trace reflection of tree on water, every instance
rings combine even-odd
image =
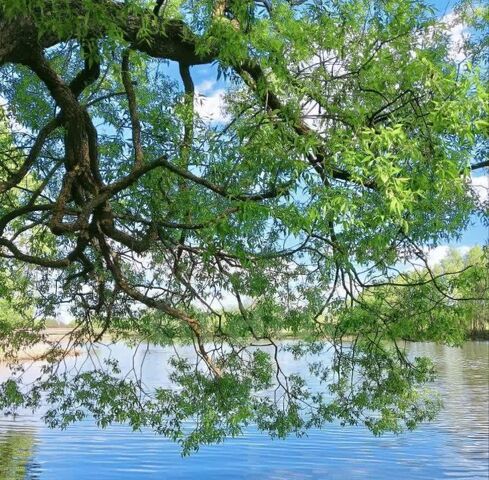
[[[416,355],[425,355],[431,358],[436,364],[438,375],[437,387],[441,392],[444,406],[436,422],[438,427],[451,434],[452,438],[451,445],[467,460],[474,459],[478,461],[489,457],[489,414],[487,394],[489,386],[489,342],[467,342],[460,348],[452,348],[447,346],[431,344],[412,344],[410,351]]]
[[[39,478],[35,471],[39,471],[39,466],[32,461],[35,439],[33,432],[19,431],[7,431],[5,432],[0,432],[0,480],[20,480],[28,479],[33,480]]]

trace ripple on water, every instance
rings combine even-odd
[[[48,430],[36,415],[22,415],[16,419],[0,418],[0,452],[9,452],[10,458],[0,457],[0,480],[7,462],[17,462],[17,471],[25,473],[23,478],[34,480],[93,478],[98,480],[155,479],[262,479],[266,480],[369,479],[410,479],[467,478],[473,480],[489,478],[489,408],[488,404],[489,344],[481,342],[470,342],[462,350],[423,344],[412,345],[413,354],[431,356],[439,367],[440,377],[436,385],[444,398],[445,408],[436,421],[400,436],[390,435],[374,437],[362,427],[343,427],[333,424],[321,431],[312,429],[306,438],[291,437],[285,440],[273,440],[249,427],[241,438],[229,439],[220,445],[202,447],[199,453],[188,458],[181,458],[179,446],[148,431],[133,432],[125,426],[116,425],[101,431],[92,421],[83,421],[63,431]],[[154,372],[169,357],[165,349],[154,349],[149,356],[147,368]]]

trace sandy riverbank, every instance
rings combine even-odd
[[[48,341],[39,343],[31,347],[21,349],[18,351],[16,356],[17,360],[26,361],[42,361],[47,352],[57,343],[59,348],[63,348],[67,347],[69,338],[73,330],[73,327],[52,327],[44,330],[42,333],[47,337]],[[75,349],[67,352],[67,356],[75,356],[80,354],[80,351]],[[5,362],[6,360],[0,349],[0,363]]]

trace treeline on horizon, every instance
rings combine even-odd
[[[356,302],[346,308],[341,296],[318,318],[310,319],[320,327],[313,330],[319,336],[343,337],[354,335],[357,324],[369,324],[374,335],[377,324],[390,330],[391,337],[414,341],[442,341],[457,345],[467,339],[489,339],[489,278],[487,274],[489,264],[487,247],[472,246],[466,253],[461,253],[459,249],[451,248],[446,256],[434,266],[413,269],[402,272],[392,280],[385,283],[379,282],[361,292]],[[271,299],[263,298],[254,303],[253,314],[245,326],[236,317],[240,316],[239,308],[231,308],[219,317],[196,311],[210,335],[221,329],[222,334],[240,334],[244,337],[254,336],[258,339],[265,339],[274,336],[284,337],[311,338],[311,330],[304,330],[300,312],[277,312],[281,307]],[[177,340],[184,341],[191,338],[177,322],[156,312],[146,310],[116,319],[110,332],[116,339],[119,332],[125,332],[122,337],[148,340],[161,345]],[[77,321],[64,322],[56,317],[44,318],[35,318],[35,313],[26,303],[20,304],[14,292],[16,285],[11,281],[3,284],[10,286],[11,292],[3,291],[0,300],[0,329],[15,328],[29,320],[41,328],[74,327]],[[97,331],[101,330],[104,325],[97,325]],[[236,328],[242,328],[243,332],[235,332]],[[132,326],[127,334],[128,323]]]

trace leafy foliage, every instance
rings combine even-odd
[[[424,2],[392,0],[285,1],[170,0],[166,2],[94,0],[4,0],[0,8],[0,95],[7,100],[11,122],[2,126],[0,141],[0,261],[1,294],[32,305],[31,320],[2,331],[2,344],[12,358],[20,347],[46,341],[45,365],[34,383],[23,383],[22,364],[1,387],[0,406],[6,410],[47,404],[46,422],[61,427],[91,414],[102,427],[113,421],[129,422],[135,429],[147,426],[182,443],[185,452],[238,433],[251,421],[272,435],[302,434],[306,429],[337,419],[346,424],[363,423],[375,433],[411,428],[434,415],[438,404],[422,387],[434,374],[426,359],[408,359],[398,337],[421,338],[457,344],[479,298],[458,305],[457,295],[467,296],[471,282],[483,282],[486,267],[473,267],[455,276],[429,271],[400,275],[398,264],[424,258],[423,249],[456,238],[474,213],[487,222],[487,207],[476,199],[469,185],[470,171],[486,167],[489,104],[484,23],[488,7],[462,2],[457,13],[475,32],[465,46],[466,58],[461,62],[452,56],[449,29]],[[105,335],[133,342],[142,337],[164,346],[190,342],[196,349],[192,358],[175,357],[170,363],[175,388],[146,390],[134,370],[130,376],[111,361],[89,370],[84,362],[65,369],[63,360],[71,352],[84,348],[88,360]],[[194,79],[196,66],[213,64],[226,88],[224,119],[212,122],[200,115]],[[320,356],[310,364],[322,387],[318,390],[281,368],[277,341],[284,332],[302,336],[306,342],[290,347],[292,355]],[[46,339],[34,318],[62,313],[68,304],[77,324],[64,341]],[[169,61],[177,62],[181,83],[170,74]]]

